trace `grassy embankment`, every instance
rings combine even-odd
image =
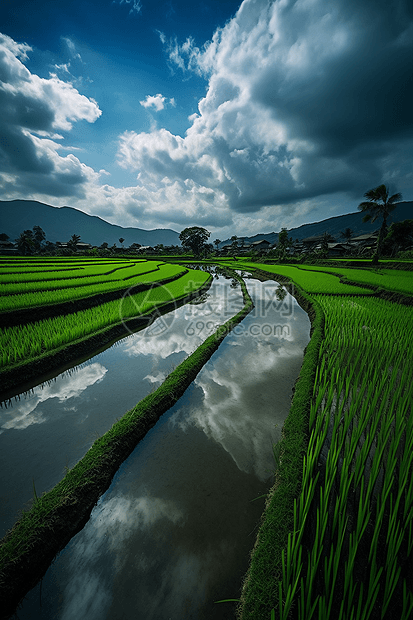
[[[112,478],[120,465],[133,450],[138,442],[155,423],[159,417],[178,400],[225,337],[251,310],[253,305],[245,286],[241,280],[244,299],[244,308],[207,338],[202,345],[173,371],[156,391],[146,397],[120,419],[108,432],[95,442],[87,453],[52,490],[35,499],[33,507],[25,513],[0,543],[0,595],[2,602],[1,618],[7,618],[13,613],[19,601],[40,579],[57,553],[64,547],[73,535],[83,527],[100,495],[109,487]]]
[[[316,269],[275,265],[243,264],[239,261],[231,266],[280,274],[282,280],[294,279],[296,297],[311,306],[312,333],[279,449],[281,455],[275,483],[267,499],[266,508],[242,594],[239,616],[244,620],[332,618],[332,614],[341,620],[357,619],[409,620],[413,609],[413,424],[412,411],[413,311],[408,293],[413,292],[413,278],[395,278],[395,285],[401,305],[380,299],[381,291],[354,287]],[[376,286],[376,274],[351,271],[351,282]],[[385,289],[392,291],[392,273],[386,273]]]

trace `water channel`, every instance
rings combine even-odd
[[[282,301],[276,296],[277,283],[247,279],[247,285],[255,306],[253,312],[227,337],[179,402],[158,421],[119,469],[111,485],[92,512],[91,519],[58,556],[39,585],[29,593],[17,615],[20,620],[102,620],[225,619],[234,617],[234,603],[214,603],[223,598],[238,598],[264,504],[262,496],[272,484],[274,464],[272,446],[280,437],[281,428],[290,406],[292,388],[301,368],[303,351],[309,339],[310,324],[306,314],[288,293]],[[203,341],[216,325],[225,321],[242,307],[241,288],[219,276],[201,303],[187,305],[159,319],[150,327],[126,339],[49,384],[37,388],[1,412],[1,467],[12,479],[2,480],[2,526],[8,528],[18,508],[33,495],[33,477],[38,494],[61,479],[65,465],[71,467],[113,422],[162,381],[165,376]],[[17,473],[12,470],[24,453],[24,472]]]

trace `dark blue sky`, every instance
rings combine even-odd
[[[408,1],[303,0],[185,1],[113,0],[33,1],[3,0],[0,6],[0,182],[3,199],[30,198],[58,206],[69,205],[121,225],[146,228],[203,225],[220,237],[267,232],[356,210],[366,190],[384,182],[410,200],[413,196],[413,135],[411,113],[413,61],[413,14]]]

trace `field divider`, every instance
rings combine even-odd
[[[243,280],[234,275],[241,283],[244,302],[243,309],[221,326],[211,335],[167,377],[161,386],[142,400],[113,425],[111,429],[95,442],[86,454],[51,491],[44,493],[19,520],[0,542],[0,597],[2,604],[0,611],[0,620],[5,620],[11,616],[22,599],[44,574],[55,557],[67,544],[72,537],[83,528],[100,496],[109,488],[114,475],[122,463],[132,452],[137,444],[164,413],[177,402],[224,339],[248,314],[254,306]]]

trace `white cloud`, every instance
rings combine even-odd
[[[56,140],[63,139],[55,131],[71,131],[73,123],[85,120],[90,123],[95,122],[101,114],[98,104],[92,99],[80,94],[69,82],[62,81],[53,73],[48,80],[31,73],[24,65],[20,59],[25,60],[31,48],[25,44],[18,44],[6,35],[0,35],[0,130],[2,137],[0,145],[0,164],[2,173],[0,181],[0,185],[5,193],[11,190],[11,186],[17,187],[26,194],[42,191],[45,195],[62,196],[84,196],[83,185],[99,177],[92,169],[84,165],[72,153],[62,158],[58,153],[61,146]]]
[[[142,5],[141,0],[118,0],[119,5],[124,5],[122,4],[130,5],[129,15],[130,14],[134,14],[132,13],[139,14],[140,13],[142,9]],[[116,0],[114,0],[114,3],[116,3]]]
[[[160,225],[177,229],[183,226],[201,225],[224,234],[252,234],[296,224],[295,213],[302,218],[321,204],[344,204],[354,210],[366,189],[390,178],[399,192],[411,186],[411,169],[412,127],[409,103],[411,95],[407,74],[411,55],[411,18],[405,2],[401,0],[396,11],[385,1],[363,3],[320,0],[244,0],[235,16],[202,47],[191,36],[182,42],[158,32],[170,66],[186,80],[194,73],[208,81],[205,96],[199,101],[197,113],[189,115],[189,127],[182,137],[154,124],[150,132],[126,131],[119,136],[117,162],[136,176],[136,186],[117,188],[101,184],[101,176],[72,155],[61,157],[55,131],[69,131],[76,121],[94,122],[101,114],[97,103],[54,75],[48,81],[30,73],[23,63],[31,47],[3,38],[0,75],[6,84],[1,91],[6,117],[12,100],[15,114],[5,119],[0,184],[4,197],[70,196],[72,205],[124,225],[154,228]],[[139,103],[150,111],[160,111],[176,103],[160,93],[148,96]],[[27,195],[15,196],[16,186]]]
[[[172,107],[176,107],[176,103],[174,98],[170,98],[168,102],[166,97],[161,94],[158,94],[153,96],[149,95],[143,100],[139,102],[144,108],[153,108],[157,111],[162,111],[168,104]]]
[[[75,43],[68,37],[62,37],[62,39],[66,44],[69,50],[70,54],[72,58],[77,60],[82,61],[81,55],[80,54],[76,49]]]
[[[373,4],[356,10],[343,3],[328,4],[323,0],[308,2],[269,2],[265,0],[244,0],[237,13],[201,50],[190,36],[181,45],[175,37],[169,40],[160,32],[170,64],[187,75],[191,71],[208,78],[208,90],[199,103],[199,113],[188,117],[191,124],[184,137],[173,135],[165,129],[144,133],[127,132],[120,137],[119,164],[137,172],[139,182],[155,196],[166,178],[180,187],[180,210],[196,215],[190,207],[193,187],[208,188],[210,201],[215,206],[219,201],[236,220],[249,214],[256,219],[259,212],[267,227],[273,213],[291,216],[298,205],[302,213],[313,208],[315,197],[347,193],[360,197],[367,187],[389,174],[378,154],[398,147],[402,128],[410,123],[405,102],[398,109],[397,119],[394,114],[403,83],[401,66],[406,66],[406,47],[396,46],[400,57],[396,60],[393,43],[408,26],[402,18],[383,5],[378,13]],[[394,81],[395,91],[386,90],[388,100],[378,105],[378,98],[383,102],[378,81],[372,78],[385,58],[388,69],[386,76]],[[394,31],[391,35],[386,26],[388,19],[392,22]],[[378,149],[366,148],[366,141],[376,145]],[[369,16],[376,18],[369,24]]]
[[[147,95],[146,99],[142,101],[140,101],[140,103],[143,107],[148,108],[152,107],[157,111],[163,110],[165,106],[166,97],[165,97],[160,94],[154,95],[156,96]]]

